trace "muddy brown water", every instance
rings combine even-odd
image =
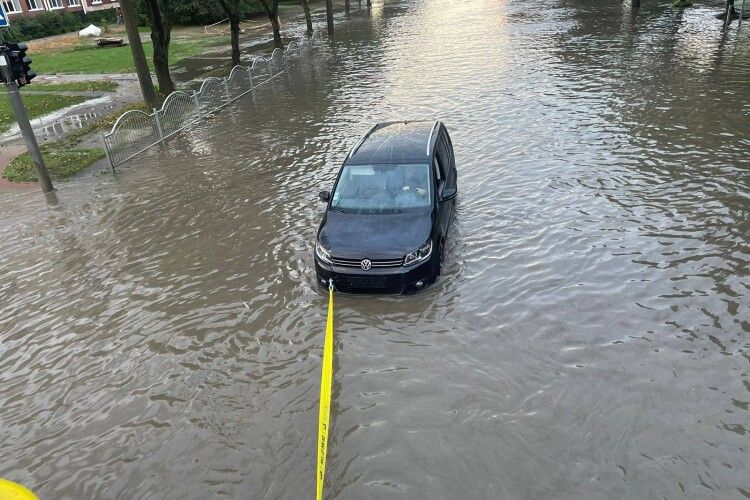
[[[58,186],[58,205],[47,206],[37,191],[2,191],[0,219],[0,475],[28,484],[46,499],[158,498],[309,498],[313,495],[319,371],[327,296],[315,286],[311,249],[322,210],[315,193],[330,186],[344,155],[371,123],[385,119],[438,117],[446,121],[456,147],[460,190],[444,276],[426,292],[407,297],[337,296],[334,385],[327,498],[483,499],[488,498],[742,498],[750,495],[750,356],[750,272],[750,29],[722,31],[713,5],[699,5],[680,14],[648,0],[635,20],[626,2],[424,2],[376,4],[370,16],[357,14],[338,28],[337,41],[235,107],[120,169],[115,179],[97,172]]]

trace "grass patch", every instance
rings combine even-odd
[[[124,112],[134,109],[146,110],[146,104],[141,102],[124,106],[114,111],[110,114],[86,125],[59,141],[46,143],[40,148],[46,165],[52,177],[58,180],[65,179],[89,167],[98,160],[105,157],[104,149],[97,148],[81,147],[82,142],[86,136],[100,129],[109,129]],[[36,171],[28,153],[23,153],[11,161],[4,171],[2,177],[12,182],[33,182],[37,180]]]
[[[80,103],[86,100],[84,97],[74,96],[50,95],[28,94],[24,96],[24,102],[29,118],[32,119],[72,105]],[[9,97],[0,100],[0,132],[6,132],[16,121],[15,116],[11,107]]]
[[[82,44],[72,50],[68,48],[58,52],[54,51],[42,52],[31,54],[34,69],[40,74],[113,73],[134,73],[135,69],[130,46],[102,48],[87,44]],[[217,38],[207,38],[187,40],[174,39],[170,45],[170,62],[174,64],[185,58],[200,54],[210,47],[228,43],[228,36],[224,36]],[[150,65],[153,54],[153,47],[151,42],[143,42],[144,50]]]
[[[27,86],[23,87],[22,90],[47,91],[53,92],[62,91],[102,91],[111,92],[116,90],[118,86],[118,82],[108,81],[102,81],[93,80],[89,81],[66,82],[56,83],[39,83],[35,85]]]
[[[81,147],[81,143],[86,136],[100,129],[109,129],[119,117],[126,111],[134,109],[146,110],[146,103],[140,102],[119,108],[108,115],[88,124],[60,141],[46,143],[40,148],[46,165],[52,177],[58,180],[65,179],[89,167],[95,162],[105,156],[104,149]],[[4,171],[2,177],[12,182],[33,182],[37,180],[36,171],[28,153],[23,153],[11,161]]]
[[[84,169],[105,156],[104,150],[90,148],[69,150],[62,143],[50,143],[41,147],[43,157],[47,168],[52,178],[59,180],[65,179]],[[30,155],[26,152],[13,159],[5,169],[3,177],[12,182],[32,182],[37,181],[36,170],[32,163]]]

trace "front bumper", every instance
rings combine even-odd
[[[409,267],[373,268],[367,271],[357,268],[331,265],[320,262],[318,258],[314,255],[317,281],[321,286],[328,286],[329,279],[333,280],[334,287],[337,291],[349,293],[379,293],[402,294],[415,292],[427,286],[435,281],[432,262],[432,258],[418,265]]]

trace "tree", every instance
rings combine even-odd
[[[231,48],[232,62],[233,66],[240,64],[240,49],[239,45],[240,23],[240,18],[244,0],[219,0],[220,5],[229,19],[231,39]]]
[[[307,0],[300,0],[304,11],[307,28],[307,35],[312,37],[313,31],[313,27],[311,17],[310,8]]]
[[[283,44],[280,33],[280,27],[278,15],[278,8],[279,0],[259,0],[265,11],[271,23],[274,36],[274,47],[283,49]]]
[[[724,15],[724,25],[729,26],[732,20],[739,17],[737,13],[734,8],[735,4],[735,0],[726,0],[726,3]]]
[[[151,27],[151,36],[153,47],[153,59],[154,67],[161,94],[166,96],[175,90],[174,82],[172,81],[169,69],[169,46],[171,34],[171,19],[169,9],[169,4],[170,0],[145,0],[148,15]]]
[[[130,0],[121,0],[120,4],[122,11],[123,19],[127,29],[128,39],[137,73],[143,97],[148,106],[155,107],[157,102],[155,91],[148,66],[138,30],[138,25],[136,11],[133,7]]]
[[[334,33],[333,12],[332,0],[326,0],[326,8],[327,28],[327,32],[329,37],[333,37]],[[371,0],[368,0],[368,4],[369,2]]]

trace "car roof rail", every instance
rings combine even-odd
[[[426,150],[426,155],[430,157],[430,146],[435,129],[437,128],[439,124],[439,120],[436,120],[434,123],[427,141]]]
[[[382,124],[378,123],[371,127],[366,134],[364,134],[360,140],[354,146],[347,157],[347,159],[351,158],[368,137]]]

